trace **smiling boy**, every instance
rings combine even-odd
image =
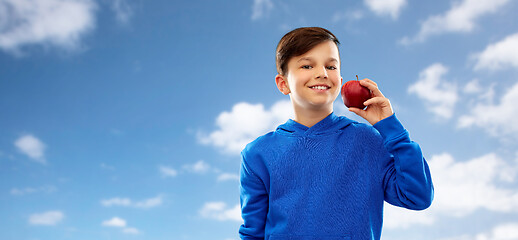
[[[240,179],[241,212],[244,221],[239,230],[241,239],[291,240],[380,239],[383,219],[383,202],[414,210],[423,210],[431,204],[433,197],[433,188],[429,169],[418,144],[410,140],[409,135],[394,114],[389,100],[383,96],[376,83],[365,78],[359,82],[372,92],[372,98],[365,102],[366,110],[352,108],[348,109],[366,119],[372,126],[359,123],[333,113],[333,104],[340,91],[342,80],[340,70],[339,41],[332,33],[322,28],[312,27],[295,29],[284,36],[278,44],[276,59],[278,73],[275,82],[280,92],[290,96],[294,112],[294,118],[281,125],[274,131],[266,134],[249,143],[242,152]]]

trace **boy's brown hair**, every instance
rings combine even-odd
[[[279,42],[276,51],[276,60],[277,72],[282,75],[287,75],[287,64],[289,60],[293,57],[299,56],[309,51],[314,47],[319,44],[326,41],[332,41],[338,46],[340,43],[336,36],[328,30],[320,27],[301,27],[293,30],[284,35]]]

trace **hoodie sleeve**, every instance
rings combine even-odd
[[[393,115],[375,124],[374,126],[382,136],[385,149],[389,152],[389,160],[384,169],[384,177],[383,181],[385,192],[385,201],[393,205],[415,210],[422,210],[428,208],[433,200],[434,190],[429,168],[418,144],[410,140],[408,131],[402,125],[395,115]]]
[[[241,153],[242,157],[240,172],[240,193],[241,213],[244,221],[239,230],[239,235],[242,240],[263,240],[268,209],[268,195],[264,183],[253,171],[246,162],[245,154]]]

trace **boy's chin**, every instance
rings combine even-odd
[[[306,107],[309,109],[307,110],[326,110],[333,109],[333,102],[327,102],[321,103],[317,102],[313,102],[307,105],[310,105]]]

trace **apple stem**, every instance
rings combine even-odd
[[[356,75],[357,79],[358,82],[359,80],[358,75]]]

